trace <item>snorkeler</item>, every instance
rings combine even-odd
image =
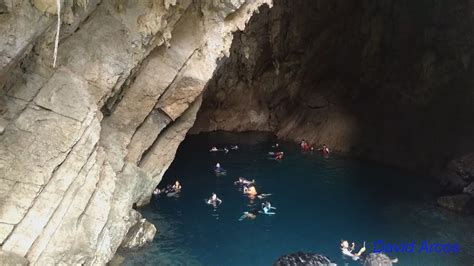
[[[217,152],[218,150],[216,146],[214,146],[208,151],[213,152]]]
[[[222,200],[218,198],[216,194],[214,193],[212,193],[211,197],[208,199],[206,203],[210,205],[217,206],[217,204],[221,204],[222,202]]]
[[[341,242],[341,250],[342,254],[351,258],[356,261],[360,259],[363,252],[365,252],[366,249],[365,244],[365,240],[363,246],[357,253],[353,253],[353,252],[355,248],[355,243],[353,242],[351,243],[353,244],[349,247],[348,241],[344,240],[342,241]]]
[[[267,201],[264,203],[262,203],[262,209],[261,213],[269,215],[272,215],[277,214],[275,212],[271,212],[272,209],[276,209],[276,207],[271,206],[271,203]]]

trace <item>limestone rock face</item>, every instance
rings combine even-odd
[[[136,218],[137,222],[130,228],[121,245],[121,247],[126,248],[137,248],[142,246],[147,243],[152,241],[155,235],[156,231],[155,226],[147,221],[143,218],[141,216],[137,211],[136,213]]]
[[[254,130],[274,131],[279,137],[298,141],[304,139],[315,145],[326,144],[335,151],[420,171],[441,170],[450,159],[474,151],[474,92],[473,64],[474,44],[474,5],[470,0],[442,1],[406,1],[386,0],[382,1],[278,0],[271,9],[262,7],[259,15],[253,17],[244,31],[235,33],[230,58],[224,62],[208,85],[200,112],[192,132],[219,130],[241,131]]]
[[[56,27],[55,23],[56,1],[33,0],[0,2],[0,145],[0,259],[4,262],[39,265],[68,264],[103,265],[110,261],[119,246],[131,248],[140,246],[153,239],[156,229],[131,207],[148,203],[153,190],[173,160],[177,148],[193,124],[202,99],[202,91],[215,70],[218,60],[228,54],[234,30],[242,29],[261,4],[271,4],[271,0],[179,1],[164,1],[66,0],[61,2],[61,17],[63,22],[58,55],[58,68],[52,68],[52,52]]]
[[[0,251],[0,265],[11,265],[24,266],[28,265],[28,261],[25,258],[14,253],[8,252],[1,250]]]

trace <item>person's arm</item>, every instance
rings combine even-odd
[[[365,246],[365,242],[364,240],[364,245],[363,246],[356,255],[359,256],[364,252],[365,252],[366,248]]]
[[[222,202],[222,200],[218,198],[217,197],[217,201],[219,202],[220,205]]]

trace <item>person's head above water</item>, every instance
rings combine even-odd
[[[218,164],[217,162],[216,167],[216,168],[220,168],[221,167],[219,162]]]
[[[349,244],[347,240],[342,240],[341,243],[341,248],[348,248],[349,246]]]

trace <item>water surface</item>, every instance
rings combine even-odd
[[[171,184],[177,179],[181,181],[183,190],[179,198],[157,197],[141,211],[148,220],[156,225],[158,232],[154,242],[137,251],[125,253],[125,265],[269,265],[282,254],[298,251],[318,252],[327,256],[340,265],[361,265],[341,257],[339,249],[340,239],[347,239],[359,245],[366,240],[368,251],[372,250],[374,240],[396,243],[416,242],[417,246],[426,240],[430,243],[458,243],[462,251],[457,254],[433,253],[389,254],[400,259],[398,265],[474,265],[474,217],[459,215],[437,207],[427,177],[415,175],[372,163],[358,161],[333,155],[326,158],[317,153],[301,153],[294,143],[280,142],[281,150],[285,152],[285,159],[281,162],[268,159],[267,153],[275,141],[270,135],[251,133],[211,133],[188,136],[179,149],[175,159],[160,185]],[[237,221],[241,214],[261,201],[252,202],[241,193],[233,183],[238,175],[257,180],[257,190],[262,193],[272,193],[270,200],[277,208],[275,216],[260,215],[254,220]],[[223,146],[237,143],[241,149],[227,154],[207,152],[212,145]],[[224,201],[216,210],[203,202],[214,191]],[[227,171],[227,175],[218,177],[214,174],[213,167],[218,161]]]

